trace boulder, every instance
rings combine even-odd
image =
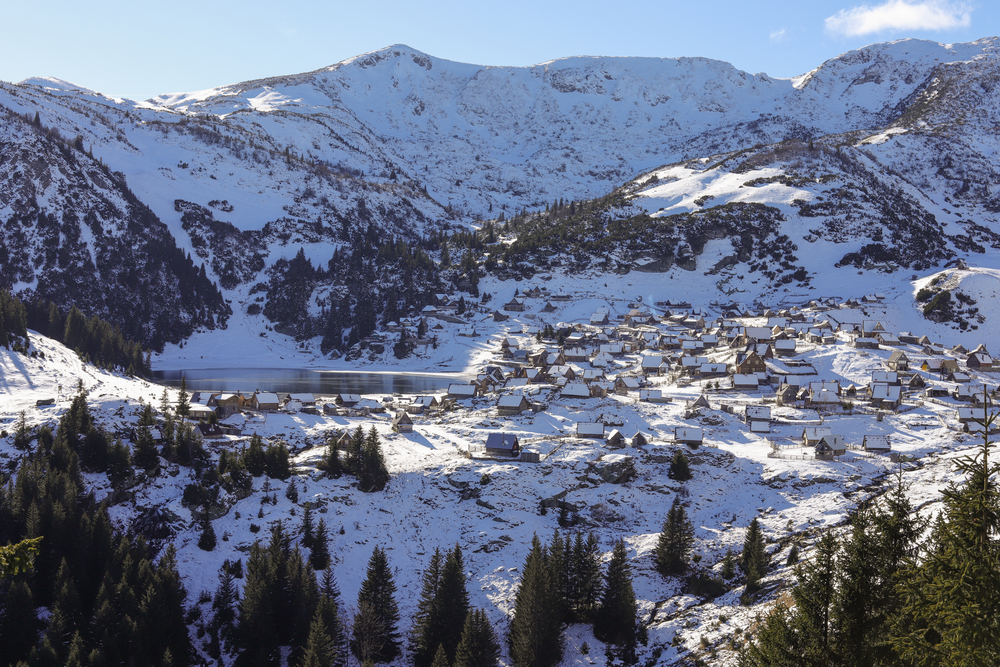
[[[601,478],[604,482],[615,484],[623,484],[636,478],[635,462],[633,457],[622,454],[611,454],[604,456],[591,466],[593,472]]]

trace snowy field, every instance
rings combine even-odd
[[[704,388],[697,382],[682,386],[651,378],[671,401],[664,404],[640,403],[633,394],[573,401],[561,398],[552,385],[530,385],[531,397],[548,405],[545,412],[498,418],[495,395],[459,402],[456,410],[415,417],[413,433],[392,433],[389,414],[349,417],[280,412],[248,420],[243,436],[205,442],[214,459],[223,448],[240,448],[251,432],[289,446],[300,502],[285,498],[286,481],[254,479],[254,494],[241,500],[222,495],[227,512],[212,523],[220,542],[212,553],[197,548],[200,527],[180,500],[191,470],[169,464],[153,480],[136,480],[131,499],[111,507],[112,518],[124,527],[145,508],[159,507],[176,515],[178,562],[192,604],[201,592],[214,590],[222,561],[244,558],[251,543],[268,535],[267,527],[280,519],[297,535],[305,502],[312,502],[329,529],[336,577],[348,606],[355,600],[373,546],[385,548],[395,574],[404,629],[416,608],[422,571],[435,548],[460,544],[466,555],[471,604],[486,608],[497,630],[505,632],[519,576],[533,534],[547,541],[558,526],[560,500],[579,529],[596,532],[606,556],[617,539],[624,539],[632,561],[635,588],[650,640],[641,661],[658,651],[663,665],[693,654],[722,665],[731,657],[725,648],[767,603],[740,607],[740,587],[710,602],[683,593],[684,581],[656,574],[652,553],[668,507],[679,493],[695,526],[698,566],[718,573],[727,548],[739,553],[749,521],[760,518],[775,565],[765,584],[790,583],[791,570],[782,565],[793,542],[807,553],[824,528],[841,526],[858,503],[883,490],[896,470],[902,470],[915,506],[932,512],[943,487],[954,478],[951,461],[976,441],[958,429],[955,400],[906,398],[903,411],[878,421],[873,414],[820,415],[808,409],[774,407],[771,434],[752,434],[739,416],[719,409],[725,403],[759,402],[773,391],[745,395],[729,390],[705,393],[712,409],[688,409]],[[141,401],[158,406],[164,387],[87,367],[61,345],[32,333],[33,347],[44,359],[0,351],[0,419],[8,437],[0,438],[0,457],[10,470],[17,464],[11,433],[21,410],[31,425],[55,424],[82,381],[96,422],[112,432],[125,432],[137,421]],[[327,433],[360,427],[379,431],[392,478],[384,493],[359,493],[350,476],[331,480],[316,470]],[[530,349],[539,320],[519,315],[509,322],[485,325],[482,338],[456,341],[397,365],[395,369],[471,371],[495,357],[502,334]],[[811,364],[819,379],[866,385],[892,351],[872,350],[863,357],[843,339],[832,345],[801,344],[797,359]],[[551,318],[563,322],[584,321],[601,305],[620,315],[627,311],[626,295],[655,294],[653,284],[640,275],[602,297],[582,289]],[[541,463],[469,459],[465,453],[481,445],[490,431],[516,432],[525,448],[540,453]],[[843,436],[850,450],[837,461],[820,461],[792,441],[801,438],[803,425],[821,423]],[[676,426],[701,426],[706,441],[699,449],[683,446],[692,464],[693,479],[681,484],[667,477]],[[629,435],[639,429],[653,436],[649,446],[613,449],[602,440],[575,437],[576,423],[602,421]],[[584,625],[569,628],[565,665],[601,664],[603,650]],[[900,294],[872,313],[891,330],[920,327],[909,295]],[[888,435],[902,463],[855,450],[866,435]],[[208,355],[195,338],[160,366],[185,363],[184,354]],[[99,499],[111,492],[105,475],[86,475]],[[912,345],[902,347],[915,366],[928,356]],[[615,361],[619,369],[636,366],[634,356]],[[390,357],[367,361],[370,366],[392,367]],[[710,352],[711,361],[725,361],[732,351]],[[36,400],[56,398],[54,407],[36,408]],[[974,382],[997,385],[993,376],[975,376]],[[773,443],[780,445],[781,458],[769,458]],[[575,285],[567,280],[557,287],[568,291]],[[925,373],[926,380],[952,387]],[[277,503],[261,503],[269,493]],[[997,279],[982,273],[975,280]],[[554,508],[541,513],[543,501]],[[282,363],[300,363],[292,355]]]

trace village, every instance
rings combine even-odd
[[[843,300],[822,299],[777,310],[752,310],[739,303],[713,304],[713,314],[684,302],[630,303],[621,315],[601,306],[584,322],[547,322],[570,297],[531,287],[492,311],[482,307],[461,319],[455,316],[459,304],[443,293],[416,318],[386,324],[386,333],[363,341],[366,346],[385,345],[389,333],[401,332],[401,339],[424,342],[407,332],[421,330],[427,335],[477,339],[490,329],[476,319],[502,329],[489,340],[489,356],[468,382],[451,382],[446,392],[421,396],[365,396],[345,393],[323,398],[309,393],[247,392],[196,392],[189,413],[206,439],[241,438],[269,413],[283,411],[384,420],[398,433],[410,433],[426,422],[440,423],[463,413],[475,414],[487,432],[463,439],[464,456],[537,464],[566,439],[600,440],[607,448],[641,447],[655,440],[696,447],[707,443],[703,417],[714,410],[738,417],[750,438],[767,445],[770,458],[812,458],[829,461],[864,455],[879,455],[896,462],[899,453],[877,424],[889,415],[919,414],[961,432],[993,412],[998,366],[984,344],[970,350],[961,346],[947,347],[919,333],[894,331],[891,323],[867,312],[877,310],[884,297],[877,294]],[[813,360],[835,352],[853,359],[852,368],[866,368],[862,375],[826,373]],[[558,427],[552,434],[531,426],[554,410],[560,414]],[[862,417],[870,432],[857,432],[857,418]],[[853,423],[849,433],[837,427],[847,417]]]
[[[824,531],[841,529],[856,508],[890,487],[897,471],[905,474],[913,504],[931,512],[954,473],[951,461],[976,443],[983,416],[996,413],[997,366],[986,346],[963,348],[895,327],[881,296],[815,299],[774,309],[731,302],[698,308],[687,302],[596,298],[583,293],[568,298],[533,287],[508,298],[498,309],[477,303],[461,315],[445,307],[385,326],[384,334],[365,343],[364,354],[418,329],[427,329],[427,351],[469,360],[469,372],[441,382],[441,391],[423,393],[315,393],[267,390],[193,390],[185,419],[199,428],[210,465],[246,448],[254,435],[289,452],[290,479],[254,478],[249,495],[220,489],[210,509],[220,545],[209,553],[198,547],[202,506],[184,499],[207,473],[162,459],[159,475],[137,473],[116,488],[105,475],[87,473],[87,483],[118,523],[155,523],[176,546],[179,570],[191,595],[214,588],[220,566],[244,558],[267,525],[297,526],[307,507],[331,527],[331,557],[344,598],[354,599],[373,545],[384,547],[398,572],[400,589],[419,590],[419,565],[437,546],[460,543],[467,556],[472,596],[499,627],[509,618],[525,552],[534,535],[547,536],[554,530],[593,531],[605,553],[621,538],[627,544],[640,611],[653,649],[674,657],[723,649],[761,608],[742,605],[739,581],[725,580],[724,593],[708,601],[687,590],[686,579],[663,577],[652,557],[671,500],[681,498],[695,527],[694,572],[719,579],[727,552],[739,552],[748,523],[759,519],[773,566],[764,581],[759,605],[794,576],[785,559],[794,547],[806,553]],[[95,423],[126,441],[137,436],[137,421],[148,404],[162,425],[166,412],[177,412],[179,389],[96,369],[56,342],[31,334],[37,356],[7,362],[0,411],[7,434],[0,456],[11,467],[19,458],[10,441],[23,411],[31,428],[54,423],[71,406],[70,388],[82,382]],[[319,468],[332,443],[343,450],[358,428],[380,436],[391,481],[381,492],[364,493],[353,476],[332,477]],[[566,640],[574,664],[592,664],[582,650],[594,637],[575,627]],[[689,460],[691,478],[675,479],[670,468],[680,451]],[[401,599],[402,615],[413,614],[416,595]],[[419,348],[411,367],[428,362]]]

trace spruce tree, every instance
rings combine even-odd
[[[515,667],[553,667],[561,661],[564,644],[564,627],[557,614],[558,602],[553,584],[549,579],[545,553],[538,538],[534,535],[531,549],[522,568],[522,578],[516,597],[514,612],[508,639],[511,658]]]
[[[500,654],[500,644],[495,632],[485,612],[481,609],[473,609],[467,615],[463,628],[460,642],[457,648],[453,667],[498,667]]]
[[[199,548],[206,551],[213,551],[217,543],[216,535],[209,516],[209,509],[207,505],[204,509],[204,517],[202,523],[202,531],[198,543]]]
[[[422,579],[422,588],[410,635],[410,649],[415,667],[427,667],[433,660],[435,647],[440,645],[441,635],[438,623],[439,613],[437,608],[443,558],[440,548],[435,548]]]
[[[883,584],[879,575],[879,562],[881,555],[881,545],[873,530],[871,514],[869,510],[860,510],[852,517],[850,531],[843,543],[838,562],[838,591],[834,607],[834,625],[837,629],[836,651],[847,665],[873,665],[874,650],[881,639],[881,626],[886,620],[880,617],[876,595]],[[891,581],[884,584],[891,588]]]
[[[689,462],[682,449],[677,449],[669,467],[668,476],[677,481],[686,481],[692,478]]]
[[[655,551],[656,569],[663,575],[680,575],[686,570],[694,542],[694,530],[680,501],[679,496],[675,496],[674,500],[665,520]]]
[[[572,572],[570,578],[571,599],[570,604],[573,620],[586,623],[592,621],[599,603],[603,581],[601,558],[601,552],[596,535],[591,532],[584,541],[582,533],[577,530],[572,551]]]
[[[601,603],[595,618],[593,629],[595,637],[606,643],[615,645],[619,650],[620,657],[628,664],[635,663],[635,651],[639,632],[637,621],[637,605],[632,583],[631,568],[623,540],[619,540],[614,547],[608,567]]]
[[[324,572],[323,578],[319,589],[319,599],[317,605],[317,609],[322,615],[327,634],[330,638],[330,644],[333,657],[330,667],[346,667],[348,660],[348,641],[340,594],[332,572],[332,568],[327,568]]]
[[[301,660],[298,664],[302,667],[329,667],[333,662],[334,657],[331,645],[331,639],[327,632],[321,611],[317,609],[311,624],[306,647]]]
[[[750,523],[744,543],[740,564],[746,576],[746,593],[752,593],[759,589],[759,581],[766,573],[766,569],[769,561],[765,546],[764,537],[757,518],[754,518]]]
[[[389,480],[389,476],[381,446],[380,438],[373,424],[364,443],[360,458],[359,469],[357,476],[359,489],[364,492],[380,491],[384,489]]]
[[[962,457],[956,461],[958,470],[967,477],[963,485],[952,483],[943,492],[943,509],[936,519],[924,551],[900,571],[898,590],[902,598],[892,643],[903,661],[919,667],[936,667],[940,665],[983,666],[1000,664],[1000,552],[996,537],[1000,528],[1000,491],[995,478],[1000,472],[1000,465],[990,462],[990,441],[988,435],[995,420],[985,416],[978,426],[982,429],[983,443],[975,455]]]
[[[368,563],[367,574],[358,595],[358,603],[352,635],[351,648],[357,658],[362,661],[370,660],[376,663],[383,663],[391,661],[399,654],[400,646],[399,636],[396,626],[399,620],[399,611],[394,597],[396,589],[384,551],[376,546]]]
[[[321,519],[316,528],[315,532],[311,541],[309,562],[314,571],[322,571],[328,569],[330,562],[330,556],[327,531],[324,519]]]
[[[439,645],[430,667],[451,667],[443,645]]]
[[[454,661],[456,649],[460,641],[465,619],[469,610],[469,596],[467,592],[463,558],[460,546],[456,544],[453,550],[447,553],[442,569],[441,580],[437,596],[437,605],[440,615],[440,623],[442,630],[442,645],[450,663]]]
[[[239,603],[239,598],[233,575],[229,568],[224,567],[219,574],[220,581],[212,600],[212,607],[214,614],[211,627],[231,650],[235,639],[236,621],[236,608]]]
[[[27,581],[19,577],[11,583],[2,600],[0,631],[0,644],[3,648],[4,659],[12,664],[28,658],[29,653],[36,641],[41,627],[38,617],[33,593]]]
[[[190,412],[190,408],[189,395],[186,388],[186,380],[184,376],[182,377],[175,410],[176,414],[183,419],[187,417]]]
[[[145,425],[140,425],[137,430],[137,440],[135,446],[133,460],[135,465],[148,473],[152,474],[158,469],[159,461],[159,456],[149,427]]]
[[[567,553],[568,549],[558,530],[555,530],[552,539],[547,548],[546,561],[558,606],[557,613],[561,621],[565,623],[570,621],[570,611],[569,598],[571,594],[570,576],[571,570],[569,560],[571,554]]]

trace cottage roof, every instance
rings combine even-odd
[[[577,435],[586,436],[592,436],[603,437],[605,433],[605,429],[604,424],[597,422],[579,422],[577,425]]]
[[[501,396],[497,403],[497,408],[520,408],[526,402],[526,398],[522,395],[518,394]]]
[[[584,383],[575,382],[573,383],[567,383],[563,389],[561,395],[566,398],[590,398],[590,388]]]
[[[675,434],[675,440],[686,441],[699,441],[703,440],[703,430],[699,427],[675,427],[674,436]]]
[[[485,445],[487,449],[502,450],[512,451],[515,447],[519,446],[519,442],[518,438],[515,434],[495,432],[487,435],[487,437]]]

